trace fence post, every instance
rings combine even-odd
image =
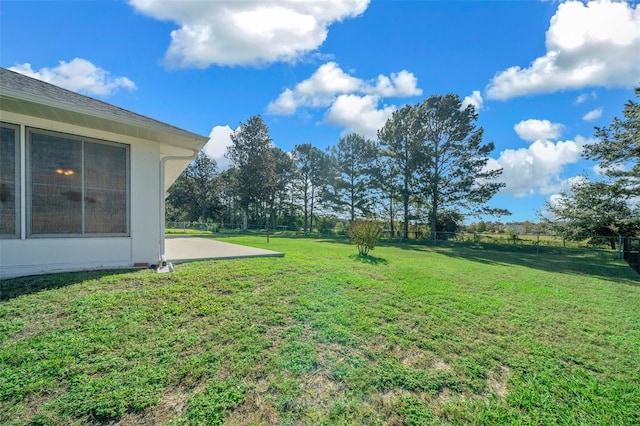
[[[623,238],[620,234],[619,236],[618,249],[618,259],[622,259],[624,258],[623,247]]]

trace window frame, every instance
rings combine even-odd
[[[25,131],[26,177],[26,234],[27,238],[94,238],[117,237],[130,237],[131,233],[131,149],[129,144],[122,143],[87,137],[80,135],[42,129],[34,127],[26,127]],[[34,233],[32,229],[33,200],[32,161],[32,137],[33,133],[74,140],[80,144],[81,152],[81,162],[80,166],[82,199],[81,214],[81,232],[77,233]],[[125,162],[126,188],[125,198],[126,206],[125,222],[126,230],[122,233],[96,233],[86,232],[86,222],[85,218],[86,202],[84,198],[86,182],[85,169],[85,143],[89,143],[125,148],[126,158]]]
[[[15,198],[14,203],[15,224],[14,229],[14,233],[0,233],[0,239],[17,239],[21,238],[21,223],[22,218],[21,211],[22,198],[21,183],[21,125],[10,123],[4,121],[0,121],[0,127],[2,127],[14,130],[14,189],[15,187],[14,194]]]

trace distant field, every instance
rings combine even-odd
[[[506,251],[501,245],[386,245],[375,249],[369,259],[357,258],[355,248],[342,239],[274,238],[267,245],[265,236],[224,237],[228,241],[285,252],[286,257],[178,264],[174,274],[156,274],[148,270],[61,274],[0,281],[0,425],[47,424],[367,424],[640,424],[640,276],[607,250],[548,249],[539,251],[527,245]]]

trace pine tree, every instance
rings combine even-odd
[[[438,230],[438,218],[441,210],[460,211],[473,215],[486,214],[498,215],[509,214],[506,210],[486,207],[486,203],[506,184],[496,181],[502,171],[501,169],[489,170],[485,167],[494,148],[493,142],[482,144],[483,129],[474,126],[478,116],[472,104],[463,109],[460,98],[452,93],[443,96],[433,95],[421,104],[414,107],[415,132],[420,140],[418,173],[421,192],[430,207],[430,216],[432,239]]]
[[[196,158],[183,172],[168,191],[167,203],[173,219],[179,218],[191,221],[197,220],[203,222],[218,215],[221,210],[220,199],[220,192],[216,162],[201,151]]]
[[[337,145],[331,151],[334,158],[337,174],[334,185],[336,190],[335,198],[332,200],[336,209],[341,210],[345,208],[349,214],[350,220],[354,221],[357,216],[363,217],[372,210],[369,199],[372,182],[371,174],[374,160],[377,153],[374,143],[357,134],[350,134],[340,139]]]
[[[261,205],[266,205],[273,195],[276,185],[275,164],[272,149],[272,144],[268,128],[260,116],[256,115],[248,119],[246,123],[240,123],[239,127],[231,135],[232,145],[228,147],[227,156],[238,170],[239,175],[238,184],[238,189],[240,196],[240,203],[244,213],[243,230],[247,230],[247,220],[249,213],[249,206],[253,204],[258,212]]]
[[[420,141],[417,137],[416,132],[415,106],[406,106],[393,113],[391,117],[378,132],[378,138],[380,146],[380,154],[382,158],[379,163],[386,169],[380,169],[379,178],[383,179],[388,195],[392,200],[395,195],[400,199],[403,209],[403,237],[408,238],[409,231],[410,209],[411,200],[417,193],[417,187],[416,174],[419,162]],[[392,171],[394,173],[386,173]]]
[[[640,104],[629,100],[625,105],[623,112],[624,119],[615,118],[609,127],[596,128],[595,136],[601,141],[584,147],[584,157],[598,161],[600,166],[619,188],[624,193],[631,196],[640,196]],[[640,97],[640,86],[635,91],[636,96]]]

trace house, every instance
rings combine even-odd
[[[208,138],[0,67],[0,279],[19,276],[64,271],[156,265],[164,256],[164,204],[166,191],[207,142]]]

